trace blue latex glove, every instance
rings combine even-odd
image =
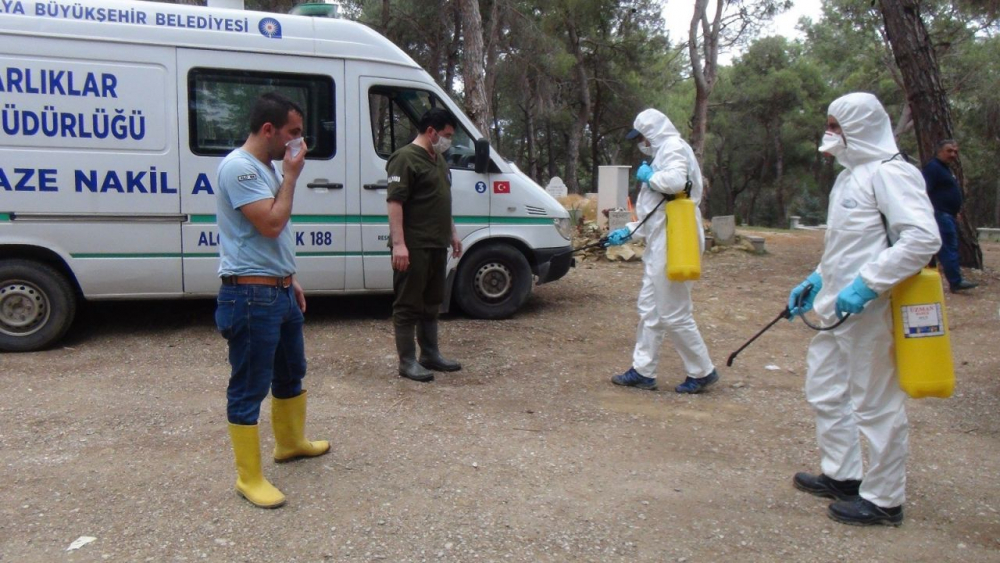
[[[638,169],[636,173],[636,179],[643,183],[647,183],[652,176],[654,172],[653,168],[644,160],[641,165]]]
[[[610,233],[607,238],[606,246],[617,246],[623,244],[632,238],[630,231],[627,227],[623,227]]]
[[[800,284],[793,289],[789,295],[788,306],[790,314],[789,320],[793,320],[797,316],[812,310],[815,296],[818,294],[823,285],[821,275],[817,272],[813,272]],[[808,284],[813,286],[801,299],[801,305],[797,307],[797,302],[805,291]]]
[[[836,303],[836,313],[839,318],[843,318],[845,313],[858,314],[862,312],[866,303],[878,297],[878,294],[873,291],[866,286],[860,275],[855,278],[851,284],[843,289],[838,295]]]

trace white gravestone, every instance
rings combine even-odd
[[[632,219],[630,210],[610,210],[608,218],[608,231],[610,232],[626,226]]]
[[[545,189],[553,198],[562,198],[568,196],[568,189],[564,182],[557,176],[551,179],[545,188]]]
[[[711,221],[711,226],[714,237],[717,244],[724,245],[732,244],[735,240],[735,216],[714,216]]]
[[[627,166],[611,165],[609,166],[600,166],[598,173],[598,199],[597,218],[599,226],[606,227],[608,221],[603,212],[605,210],[627,208],[627,203],[629,183],[629,175],[631,167]]]

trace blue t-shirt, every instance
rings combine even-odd
[[[236,275],[243,276],[258,275],[282,277],[295,273],[294,250],[294,238],[289,220],[277,238],[267,238],[260,233],[240,210],[242,206],[265,199],[274,199],[282,183],[271,163],[265,164],[243,149],[236,149],[224,158],[218,169],[217,220],[220,236],[220,257],[219,276]]]

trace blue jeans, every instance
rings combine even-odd
[[[295,300],[293,287],[281,288],[258,285],[224,286],[220,288],[215,316],[217,329],[228,342],[229,358],[232,369],[227,391],[227,416],[230,423],[246,425],[256,424],[259,416],[260,406],[270,390],[274,397],[283,399],[297,397],[302,391],[302,380],[306,372],[303,331],[304,317]]]
[[[944,212],[935,211],[935,216],[942,241],[941,247],[937,255],[950,286],[956,286],[962,281],[962,277],[959,263],[957,226],[955,216]]]

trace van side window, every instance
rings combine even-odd
[[[424,90],[384,86],[376,86],[369,89],[369,107],[374,149],[381,158],[388,159],[391,154],[412,141],[418,133],[416,124],[422,114],[433,107],[448,107],[432,93]],[[474,144],[470,135],[460,122],[452,140],[452,147],[444,154],[451,169],[474,169]]]
[[[249,133],[247,125],[252,104],[261,95],[268,92],[278,92],[298,104],[305,111],[304,134],[308,148],[307,159],[330,159],[336,154],[335,138],[336,128],[334,117],[334,83],[330,76],[218,69],[196,68],[189,71],[188,78],[189,109],[188,113],[190,150],[195,154],[205,156],[219,156],[227,154],[244,143]]]

